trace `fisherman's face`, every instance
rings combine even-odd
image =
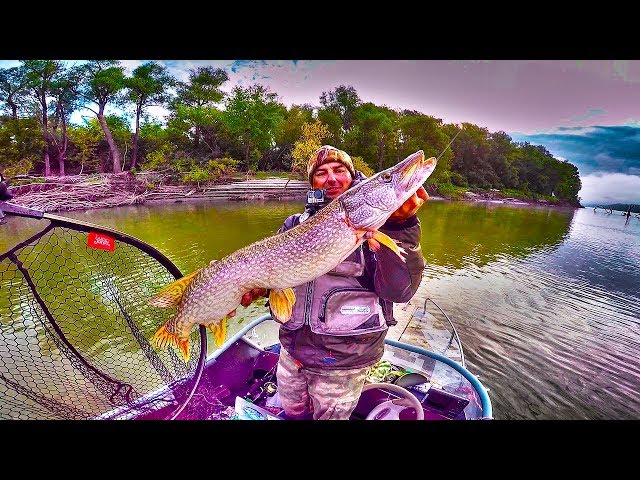
[[[325,189],[325,197],[332,199],[338,196],[348,189],[352,181],[352,176],[348,169],[340,162],[329,162],[317,168],[312,177],[312,185],[314,189]]]

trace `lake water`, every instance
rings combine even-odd
[[[479,377],[490,393],[495,419],[640,419],[640,218],[625,219],[619,211],[609,216],[601,210],[518,207],[500,204],[452,202],[431,199],[419,212],[423,230],[421,243],[427,263],[425,275],[430,297],[438,303],[453,321],[462,340],[468,369]],[[162,251],[185,274],[254,241],[274,233],[288,215],[302,210],[300,201],[256,202],[198,202],[144,205],[79,212],[66,212],[60,214],[115,228],[139,238]],[[38,229],[43,222],[13,218],[0,227],[0,253]],[[267,312],[261,303],[238,309],[237,321]]]

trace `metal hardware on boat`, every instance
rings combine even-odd
[[[459,348],[460,352],[461,361],[460,362],[463,367],[466,367],[465,363],[464,352],[462,347],[462,343],[459,336],[457,331],[453,323],[449,317],[444,311],[434,300],[429,297],[426,297],[424,302],[423,309],[423,314],[427,315],[426,314],[427,306],[427,301],[433,303],[444,316],[449,323],[452,330],[452,334],[447,345],[442,353],[442,354],[446,356],[445,352],[451,345],[454,339],[455,339]]]
[[[267,396],[271,396],[275,394],[277,390],[277,385],[273,382],[267,382],[264,384],[264,388],[267,394]]]

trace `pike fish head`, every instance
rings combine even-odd
[[[423,150],[419,151],[410,155],[398,164],[372,176],[337,197],[351,225],[357,229],[375,230],[385,223],[389,216],[420,188],[434,170],[437,162],[436,158],[432,157],[425,160]]]

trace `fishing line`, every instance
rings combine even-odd
[[[436,159],[437,160],[439,160],[444,153],[451,145],[457,136],[462,132],[462,128],[460,128],[458,132],[456,134],[442,151]]]

